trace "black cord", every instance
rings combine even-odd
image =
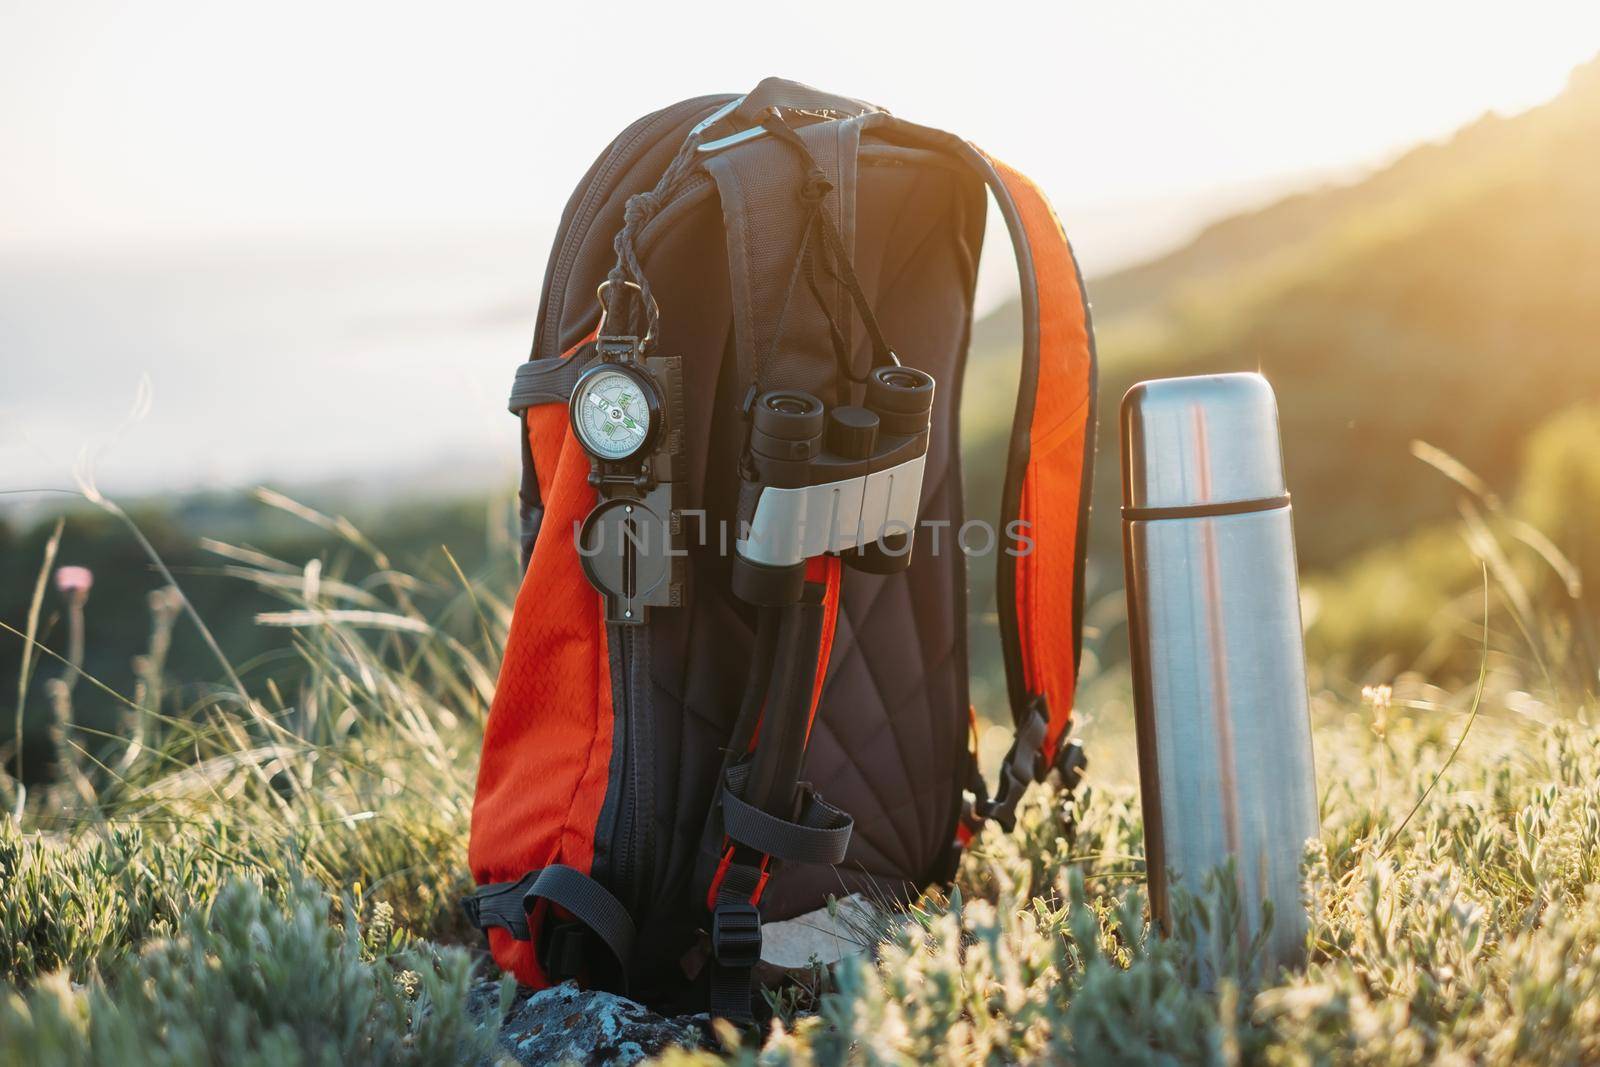
[[[807,207],[800,245],[768,355],[769,362],[776,353],[782,330],[782,324],[797,280],[803,268],[810,289],[828,323],[830,335],[841,374],[850,381],[861,382],[866,378],[852,373],[849,354],[842,331],[816,281],[811,244],[813,233],[820,234],[830,256],[829,273],[845,287],[868,334],[873,351],[873,367],[899,364],[899,360],[887,343],[852,266],[841,235],[824,203],[833,186],[798,133],[788,125],[779,109],[773,106],[762,113],[761,127],[798,152],[805,170],[799,196]]]
[[[798,133],[787,124],[780,109],[773,106],[762,113],[761,127],[796,150],[806,168],[799,195],[806,206],[800,246],[777,318],[766,360],[757,360],[757,379],[764,363],[769,365],[776,352],[795,286],[802,274],[828,325],[830,339],[841,376],[852,382],[862,382],[866,378],[852,373],[850,355],[842,329],[817,280],[812,244],[813,235],[819,233],[829,255],[823,270],[846,289],[867,332],[873,352],[873,367],[900,362],[888,345],[851,264],[840,233],[824,203],[833,187]],[[623,225],[612,242],[617,258],[606,280],[637,285],[637,310],[643,313],[645,328],[640,336],[656,337],[659,326],[659,310],[638,255],[637,242],[645,227],[654,219],[698,165],[696,155],[703,134],[693,131],[685,140],[652,189],[630,196],[625,204]],[[621,318],[615,301],[630,288],[624,284],[605,286],[605,312],[609,321],[635,323],[633,308]]]
[[[695,168],[697,150],[702,138],[700,132],[691,132],[652,189],[631,195],[625,203],[623,225],[612,242],[618,259],[606,278],[609,282],[622,283],[631,282],[637,286],[638,304],[645,318],[645,329],[640,336],[657,337],[659,322],[659,310],[637,254],[637,241],[645,226],[656,217],[675,192],[677,187]],[[614,294],[629,292],[626,284],[606,286],[606,306],[602,309],[609,319],[618,309],[612,305]],[[628,317],[614,320],[633,324],[631,312]]]

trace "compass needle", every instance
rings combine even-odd
[[[618,462],[630,459],[644,451],[654,439],[658,403],[656,390],[640,379],[637,371],[630,367],[606,363],[588,372],[575,389],[573,408],[573,428],[583,446],[596,458],[609,462]]]

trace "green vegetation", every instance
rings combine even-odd
[[[1344,566],[1310,581],[1307,626],[1313,657],[1346,673],[1386,677],[1411,671],[1427,677],[1461,677],[1477,668],[1461,639],[1478,625],[1470,587],[1481,564],[1494,568],[1504,624],[1498,643],[1537,664],[1545,687],[1570,705],[1594,684],[1592,669],[1600,659],[1596,620],[1600,618],[1600,592],[1582,576],[1600,574],[1600,406],[1576,406],[1550,420],[1530,435],[1515,492],[1505,498],[1452,458],[1418,441],[1413,446],[1418,468],[1434,467],[1433,475],[1441,484],[1457,483],[1459,521],[1428,526],[1396,542],[1361,554]]]
[[[1600,1063],[1600,591],[1584,580],[1600,574],[1600,302],[1600,66],[1590,67],[1556,103],[1512,120],[1486,120],[1352,188],[1313,193],[1216,226],[1179,253],[1096,286],[1105,373],[1087,664],[1112,662],[1121,635],[1113,417],[1123,387],[1142,376],[1263,367],[1278,388],[1304,561],[1323,834],[1307,848],[1304,903],[1313,916],[1306,967],[1272,973],[1233,936],[1239,904],[1226,871],[1183,888],[1169,937],[1146,919],[1141,828],[1127,745],[1125,685],[1109,670],[1086,686],[1080,708],[1095,752],[1091,788],[1075,802],[1035,788],[1014,833],[987,832],[967,855],[950,899],[926,899],[872,954],[782,1002],[782,1025],[763,1045],[676,1057],[761,1063]],[[516,569],[507,508],[475,501],[400,505],[350,521],[270,493],[117,509],[100,501],[32,525],[0,524],[0,692],[17,694],[0,740],[0,1063],[376,1063],[492,1061],[494,1008],[470,982],[488,969],[458,912],[477,748],[506,630]],[[964,419],[970,513],[993,516],[1011,394],[995,329],[983,328]],[[975,647],[979,705],[998,706],[993,644]],[[992,575],[974,574],[973,615],[992,612]],[[61,565],[89,566],[94,586],[54,586]]]
[[[1090,287],[1101,363],[1099,459],[1095,481],[1091,596],[1116,592],[1121,583],[1117,513],[1120,489],[1116,415],[1124,391],[1141,378],[1260,369],[1277,390],[1302,562],[1314,571],[1339,566],[1352,556],[1453,516],[1450,488],[1408,457],[1409,442],[1419,438],[1457,458],[1495,486],[1512,483],[1530,430],[1577,400],[1600,394],[1600,181],[1600,59],[1574,73],[1565,92],[1550,103],[1507,120],[1487,115],[1443,144],[1420,147],[1358,184],[1311,191],[1214,224],[1185,247],[1145,265],[1093,280]],[[1014,389],[1004,386],[1017,349],[1017,310],[1012,306],[976,332],[967,384],[988,399],[968,399],[971,446],[969,503],[980,510],[998,498],[1002,438]]]
[[[258,550],[213,541],[207,553],[226,564],[244,610],[266,605],[246,621],[270,635],[271,653],[236,666],[164,572],[139,571],[152,586],[148,644],[129,694],[120,694],[26,632],[10,629],[15,644],[31,650],[35,682],[51,703],[50,778],[26,788],[0,775],[7,816],[0,820],[0,1019],[0,1062],[317,1063],[453,1062],[486,1056],[498,1028],[467,1014],[467,995],[478,957],[466,930],[456,902],[467,886],[465,846],[478,742],[510,610],[488,590],[516,566],[509,545],[470,583],[447,550],[437,579],[403,572],[353,525],[270,493],[262,500],[315,534],[318,554],[292,564]],[[164,653],[184,626],[212,659],[213,686],[171,685]],[[110,732],[82,725],[74,715],[77,697],[88,692],[116,705],[119,718]],[[58,559],[62,528],[50,525],[41,558]],[[38,597],[74,607],[41,584]],[[142,537],[124,521],[125,539]]]
[[[13,645],[27,647],[50,695],[55,777],[24,791],[10,778],[0,779],[8,810],[20,810],[22,827],[39,833],[7,848],[6,888],[18,894],[17,928],[1,923],[14,956],[4,977],[30,980],[39,969],[65,967],[78,977],[174,927],[176,918],[209,900],[227,879],[241,876],[271,889],[286,885],[291,868],[338,894],[358,885],[392,900],[400,924],[428,936],[460,936],[455,901],[466,882],[464,851],[477,747],[510,611],[504,600],[458,573],[433,580],[396,569],[390,557],[350,524],[271,495],[271,503],[322,534],[323,552],[294,565],[257,551],[214,542],[209,549],[233,567],[235,586],[270,597],[276,609],[254,613],[251,623],[275,636],[276,653],[239,666],[220,652],[209,673],[223,682],[200,687],[170,685],[156,653],[149,653],[130,694],[118,693],[43,644],[12,628]],[[155,576],[150,648],[160,650],[176,628],[188,627],[211,648],[209,625],[181,614],[182,596]],[[121,718],[112,731],[85,726],[74,717],[77,696],[89,691],[117,704]],[[368,576],[358,581],[330,562],[355,558]],[[86,848],[55,855],[71,839]],[[503,574],[516,565],[506,545]]]
[[[85,987],[73,987],[62,972],[40,979],[27,994],[0,999],[0,1062],[36,1064],[116,1063],[146,1065],[319,1063],[422,1064],[484,1061],[492,1054],[497,1026],[465,1011],[474,961],[464,951],[423,945],[402,949],[384,904],[377,905],[364,925],[352,909],[342,913],[342,925],[329,924],[329,899],[314,887],[299,885],[284,899],[273,899],[251,881],[235,881],[221,888],[201,911],[190,911],[176,928],[135,960],[114,967]]]
[[[1311,964],[1303,971],[1260,977],[1229,935],[1238,908],[1226,878],[1214,879],[1181,906],[1172,938],[1157,938],[1147,926],[1138,876],[1136,804],[1127,790],[1091,796],[1074,846],[1060,839],[1061,814],[1048,796],[1036,794],[1016,835],[987,837],[964,867],[960,902],[929,913],[890,940],[875,962],[846,967],[819,1014],[771,1040],[758,1062],[1407,1063],[1454,1059],[1497,1063],[1579,1063],[1600,1055],[1600,854],[1600,744],[1591,734],[1556,728],[1520,752],[1477,753],[1453,766],[1404,828],[1404,814],[1440,772],[1461,725],[1456,716],[1433,712],[1375,737],[1366,723],[1327,725],[1320,731],[1325,835],[1308,859],[1306,889],[1313,917]],[[1203,973],[1219,975],[1215,988],[1205,989]]]
[[[416,568],[424,603],[439,590],[460,590],[455,568],[506,582],[515,567],[510,500],[481,497],[406,499],[346,512],[342,494],[326,493],[306,499],[338,516],[315,523],[272,503],[284,499],[264,489],[260,493],[218,492],[129,502],[125,512],[181,584],[187,600],[234,663],[262,689],[268,680],[292,693],[305,678],[305,664],[277,629],[258,626],[256,616],[281,605],[281,587],[301,584],[300,569],[275,562],[265,571],[258,562],[319,558],[323,572],[354,586],[383,585],[384,565],[348,536],[328,537],[330,525],[347,533],[358,528],[381,538],[388,553]],[[85,501],[76,501],[58,513],[66,520],[56,553],[56,564],[88,567],[94,579],[86,614],[83,671],[115,692],[85,685],[74,689],[74,716],[78,726],[107,733],[122,730],[125,708],[119,697],[146,683],[140,674],[155,652],[165,669],[158,674],[182,690],[165,697],[181,706],[206,695],[200,681],[220,676],[216,656],[194,626],[173,626],[162,601],[163,582],[151,559],[120,518]],[[58,515],[0,512],[0,623],[25,631],[36,578]],[[31,714],[24,743],[25,781],[52,778],[47,716]],[[64,649],[66,620],[62,601],[51,592],[43,601],[36,634],[43,644]],[[11,741],[10,695],[17,693],[23,660],[14,644],[0,658],[0,693],[7,694],[7,721],[0,728],[0,752]],[[48,685],[55,672],[43,669],[30,678],[25,701],[35,712],[51,705]],[[440,551],[449,544],[454,562]]]
[[[1600,300],[1600,184],[1591,179],[1600,163],[1600,60],[1574,73],[1566,91],[1550,103],[1510,119],[1484,117],[1443,144],[1416,149],[1361,184],[1305,194],[1219,224],[1173,255],[1094,285],[1105,365],[1102,410],[1113,413],[1125,387],[1146,376],[1261,369],[1277,389],[1303,561],[1319,570],[1450,513],[1451,495],[1426,469],[1405,460],[1410,440],[1421,439],[1447,452],[1497,486],[1513,480],[1528,431],[1575,400],[1600,395]],[[1111,437],[1102,436],[1101,514],[1111,514],[1119,481]]]
[[[734,1059],[767,1063],[916,1062],[1417,1062],[1454,1057],[1501,1063],[1586,1062],[1600,1055],[1600,736],[1587,723],[1598,688],[1592,660],[1571,676],[1588,682],[1557,697],[1511,623],[1518,596],[1536,596],[1534,618],[1552,618],[1544,593],[1516,592],[1475,565],[1460,592],[1491,608],[1465,643],[1484,669],[1482,684],[1447,694],[1410,676],[1358,703],[1339,693],[1318,694],[1317,735],[1324,835],[1309,849],[1305,887],[1314,920],[1306,969],[1268,974],[1231,934],[1239,910],[1229,877],[1217,874],[1182,901],[1171,937],[1159,937],[1146,922],[1137,795],[1112,769],[1072,808],[1043,788],[1032,791],[1015,833],[988,832],[966,858],[952,900],[930,899],[867,960],[846,965],[758,1051],[728,1048]],[[20,826],[0,828],[0,1061],[11,1062],[454,1062],[492,1059],[492,1028],[468,1004],[475,943],[455,920],[478,732],[508,614],[499,579],[443,588],[405,574],[354,528],[282,502],[325,532],[321,556],[293,564],[222,547],[251,582],[284,602],[257,621],[278,627],[301,668],[292,694],[241,671],[180,709],[172,687],[148,688],[121,736],[87,740],[68,720],[67,773],[28,801]],[[362,586],[320,562],[346,551],[379,566]],[[1532,466],[1561,483],[1580,474],[1550,458]],[[1593,424],[1575,417],[1550,437],[1582,440]],[[1541,693],[1545,718],[1530,714],[1528,692]]]

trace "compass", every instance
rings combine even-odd
[[[645,455],[654,442],[661,423],[660,401],[656,388],[644,375],[628,367],[603,363],[584,373],[573,388],[570,411],[571,426],[584,450],[594,458],[609,463],[623,462]]]

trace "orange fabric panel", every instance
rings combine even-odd
[[[518,880],[530,871],[558,862],[587,873],[593,866],[595,829],[607,787],[612,741],[612,700],[608,654],[599,597],[583,575],[574,539],[576,526],[593,506],[595,494],[587,479],[590,463],[568,428],[565,405],[548,404],[529,411],[536,464],[543,458],[540,480],[545,513],[517,599],[495,696],[486,725],[473,814],[468,859],[478,884]],[[492,928],[488,933],[495,960],[524,983],[538,988],[549,984],[536,961],[533,942],[515,940],[504,929]]]
[[[1029,245],[1037,290],[1038,324],[1038,377],[1030,435],[1030,454],[1022,488],[1019,517],[1030,525],[1026,532],[1035,542],[1033,550],[1017,559],[1015,601],[1024,675],[1028,692],[1046,696],[1051,720],[1043,751],[1052,757],[1070,724],[1076,682],[1074,605],[1076,592],[1080,508],[1088,443],[1092,358],[1089,321],[1073,256],[1059,219],[1039,189],[1021,173],[991,158],[1018,211]]]
[[[542,404],[528,408],[523,415],[540,493],[542,499],[548,496],[565,440],[569,418],[567,406],[560,404]],[[580,348],[596,339],[597,329],[563,354],[561,358],[571,358]]]
[[[542,404],[525,409],[524,418],[541,501],[550,495],[557,467],[564,444],[566,427],[569,421],[567,406],[556,404]]]
[[[814,724],[824,686],[836,630],[842,577],[842,562],[838,556],[828,555],[808,559],[806,578],[808,582],[825,583],[826,587],[823,600],[824,618],[820,639],[817,663],[813,682],[806,738],[809,743],[809,735]]]

